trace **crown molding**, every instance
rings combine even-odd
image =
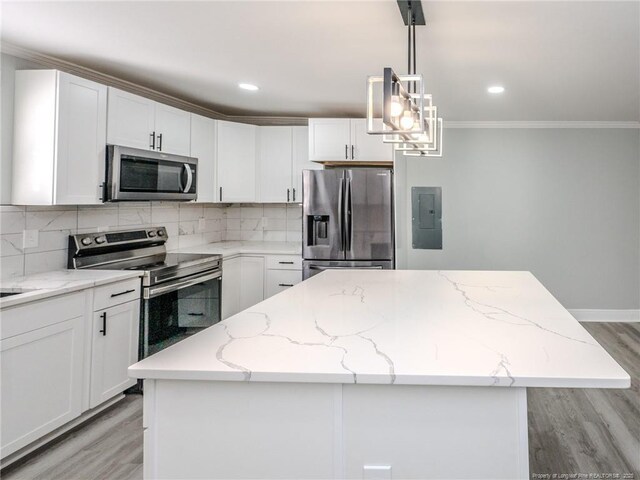
[[[9,55],[33,62],[43,67],[55,69],[138,95],[196,114],[215,119],[258,125],[303,126],[308,125],[308,119],[299,117],[245,116],[227,115],[191,102],[117,77],[55,57],[41,53],[2,41],[0,45],[0,51]]]
[[[470,129],[518,129],[516,128],[525,129],[640,129],[640,121],[445,121],[444,128]]]

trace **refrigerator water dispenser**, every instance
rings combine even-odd
[[[307,218],[308,226],[307,230],[309,238],[307,240],[307,245],[311,246],[320,245],[329,245],[329,215],[308,215]]]

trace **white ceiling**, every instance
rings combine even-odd
[[[400,73],[406,71],[406,32],[395,0],[361,1],[325,1],[91,2],[13,2],[2,0],[2,40],[120,77],[228,114],[315,116],[352,116],[364,114],[366,77],[390,65]],[[640,121],[640,1],[531,1],[466,2],[422,0],[428,26],[418,28],[418,72],[423,74],[445,120],[490,121],[523,121]],[[507,92],[497,97],[486,94],[487,85],[504,84]],[[250,82],[261,86],[257,94],[237,89],[237,82]]]

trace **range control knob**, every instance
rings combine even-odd
[[[85,237],[81,239],[82,246],[83,245],[87,246],[90,245],[92,242],[92,238],[90,237]]]
[[[165,234],[164,230],[158,230],[157,232],[158,236],[164,236]]]
[[[153,231],[148,231],[148,236],[150,237],[154,237],[156,236],[156,232],[152,230]]]
[[[101,244],[106,242],[106,238],[104,236],[100,236],[95,238],[95,242],[98,244]]]

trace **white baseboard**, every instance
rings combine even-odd
[[[569,309],[569,312],[580,322],[640,322],[640,309],[627,309],[623,310],[611,309]]]

